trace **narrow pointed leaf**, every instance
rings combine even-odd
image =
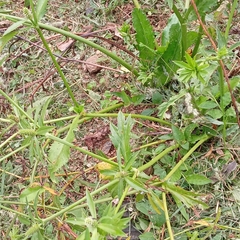
[[[96,215],[96,210],[94,202],[92,197],[88,190],[86,190],[87,204],[92,217],[94,218],[98,217]]]
[[[38,0],[36,11],[38,21],[41,20],[41,19],[44,15],[46,11],[48,0]]]
[[[125,181],[133,188],[139,191],[147,192],[147,190],[145,189],[143,184],[136,180],[133,180],[133,179],[129,177],[125,177]]]

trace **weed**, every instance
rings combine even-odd
[[[19,33],[27,32],[34,29],[43,45],[63,83],[69,97],[65,108],[54,103],[55,97],[50,94],[33,101],[31,106],[26,106],[21,98],[9,94],[7,89],[0,89],[0,94],[10,103],[9,115],[5,114],[0,118],[2,131],[0,137],[1,189],[0,206],[2,215],[6,213],[10,223],[6,229],[1,230],[4,239],[67,239],[107,239],[111,237],[127,237],[126,228],[132,224],[141,232],[139,239],[215,239],[238,238],[240,230],[237,211],[239,202],[237,170],[237,148],[232,146],[238,142],[239,130],[238,102],[233,95],[239,91],[239,76],[235,76],[229,81],[224,62],[229,63],[235,57],[232,52],[240,44],[227,45],[229,33],[237,3],[235,0],[231,6],[225,34],[215,27],[211,35],[206,27],[207,14],[213,14],[222,1],[187,1],[183,4],[167,0],[169,8],[174,11],[162,33],[160,45],[156,39],[154,29],[138,2],[134,0],[135,8],[132,13],[133,26],[136,34],[132,36],[130,24],[125,23],[120,30],[126,43],[138,53],[137,61],[133,64],[121,58],[111,51],[84,37],[50,25],[42,23],[48,4],[47,0],[37,2],[35,6],[31,0],[24,10],[25,18],[16,17],[3,10],[0,15],[14,22],[4,33],[1,39],[1,51]],[[154,88],[149,98],[129,83],[125,84],[120,91],[106,91],[104,100],[95,90],[97,81],[92,81],[87,85],[88,95],[102,106],[98,112],[89,112],[87,101],[79,100],[59,61],[46,39],[44,29],[73,39],[100,51],[118,63],[142,83],[142,88],[149,85]],[[91,120],[99,121],[100,118],[110,119],[108,149],[107,153],[101,150],[95,152],[94,145],[108,135],[104,130],[92,134],[95,139],[88,149],[82,146],[84,141],[91,141],[86,137],[78,143],[78,136],[83,136],[84,126]],[[79,171],[70,172],[68,168],[72,160],[72,153],[80,156],[81,162],[77,163]],[[90,9],[86,17],[98,15],[103,9],[95,2],[91,2]],[[200,23],[198,31],[192,30],[192,24],[197,18]],[[36,66],[30,60],[29,76],[34,73]],[[169,86],[174,77],[177,85],[175,93]],[[143,114],[128,112],[137,106]],[[114,1],[109,6],[109,11],[119,3]],[[157,130],[154,138],[149,131],[153,129]],[[18,79],[12,82],[12,89],[18,84]],[[96,167],[86,166],[83,162],[90,162]],[[11,63],[13,67],[18,67],[18,61]],[[124,216],[128,210],[130,216]],[[213,51],[209,51],[212,43]],[[142,129],[137,133],[136,128]],[[215,30],[216,36],[212,37]]]

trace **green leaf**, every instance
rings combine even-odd
[[[187,48],[191,47],[196,41],[198,37],[198,34],[200,33],[193,31],[189,31],[188,33],[187,31],[186,40],[187,40],[186,47]]]
[[[152,60],[154,57],[154,53],[153,51],[155,47],[155,42],[154,33],[149,21],[146,16],[141,9],[139,9],[135,8],[132,13],[133,21],[133,25],[136,32],[136,40],[138,44],[138,46],[137,47],[140,53],[140,58],[146,60]]]
[[[146,201],[144,202],[140,202],[136,203],[136,206],[137,210],[146,215],[153,224],[158,227],[162,226],[165,222],[166,221],[164,212],[161,214],[156,213],[155,211],[149,203],[150,202]]]
[[[197,7],[199,13],[202,18],[203,19],[205,15],[210,13],[216,10],[220,5],[222,1],[216,0],[208,1],[210,0],[195,0],[195,3]],[[190,18],[191,20],[195,20],[197,18],[194,10],[192,6],[191,7],[191,13]]]
[[[155,110],[153,109],[149,108],[144,110],[143,110],[141,114],[142,115],[147,116],[151,116],[153,114]]]
[[[41,20],[41,19],[44,15],[46,11],[48,0],[38,0],[37,4],[36,13],[38,22],[39,21]]]
[[[183,129],[182,131],[177,127],[174,125],[172,125],[172,129],[173,137],[176,142],[180,144],[181,143],[185,140],[184,134],[183,133]]]
[[[148,194],[147,195],[149,202],[153,209],[159,214],[161,214],[161,211],[164,211],[163,201],[159,199],[159,197],[154,192],[150,190]]]
[[[161,104],[162,102],[162,95],[157,91],[155,91],[152,96],[152,102],[155,104]]]
[[[183,204],[179,199],[174,196],[173,196],[175,203],[176,201],[177,206],[184,218],[188,221],[189,219],[189,215],[186,210],[186,209]]]
[[[0,52],[2,51],[5,46],[18,32],[19,31],[13,31],[9,32],[9,33],[5,35],[0,38]]]
[[[36,223],[34,224],[25,232],[25,236],[28,237],[32,235],[36,232],[40,230],[40,225]]]
[[[165,186],[166,190],[170,192],[173,196],[173,197],[179,199],[177,200],[183,202],[186,206],[187,207],[191,207],[199,204],[203,206],[205,208],[209,206],[205,203],[197,199],[196,197],[200,195],[199,194],[185,190],[182,188],[171,183],[167,182],[163,183]]]
[[[126,235],[122,230],[118,228],[118,226],[113,223],[114,224],[108,223],[99,223],[97,227],[97,228],[102,230],[107,233],[112,235],[113,236],[126,236]]]
[[[119,92],[113,92],[112,94],[120,98],[121,98],[124,103],[125,106],[129,106],[131,104],[131,100],[129,96],[123,91]]]
[[[31,202],[31,201],[35,200],[35,199],[37,196],[45,191],[45,189],[40,186],[34,186],[36,187],[31,187],[27,188],[24,190],[22,192],[20,196],[20,201],[22,202],[26,202],[26,198],[27,198],[27,202]]]
[[[133,189],[144,192],[148,192],[147,191],[142,183],[138,181],[135,179],[135,180],[129,177],[126,177],[124,178],[125,180]]]
[[[51,180],[55,182],[56,182],[54,174],[56,172],[64,165],[67,163],[70,156],[70,147],[58,142],[54,142],[50,148],[49,155],[49,159],[51,162],[48,167]],[[74,139],[74,132],[73,132],[76,128],[78,124],[78,120],[80,116],[81,115],[77,115],[73,120],[66,137],[63,139],[71,143]]]
[[[91,214],[91,215],[93,218],[97,218],[95,205],[92,197],[88,190],[86,189],[87,205]]]
[[[211,117],[214,119],[219,119],[223,116],[223,112],[221,110],[217,109],[212,109],[208,111],[207,110],[206,115],[212,116]]]
[[[11,25],[4,33],[3,36],[4,36],[14,31],[19,27],[22,25],[24,25],[22,24],[28,20],[22,20],[17,22],[16,22]]]
[[[163,85],[170,81],[172,77],[175,73],[178,68],[173,62],[174,61],[183,59],[182,58],[182,33],[181,26],[178,19],[174,13],[170,18],[168,23],[166,27],[164,29],[162,35],[162,45],[168,47],[165,51],[161,56],[157,63],[157,67],[155,71],[155,72],[157,79],[156,81],[158,81],[155,85],[159,86]]]
[[[202,103],[198,106],[198,107],[202,109],[212,109],[218,106],[219,105],[215,102],[211,101],[206,101]]]
[[[49,132],[53,130],[54,128],[55,127],[47,126],[43,126],[39,128],[38,128],[36,132],[36,135],[44,135]]]
[[[187,175],[186,177],[186,181],[190,184],[199,185],[203,185],[211,183],[212,181],[203,175],[197,174],[190,174],[192,175]]]
[[[193,132],[199,125],[196,123],[192,123],[190,124],[185,128],[184,133],[185,139],[190,142],[193,134]]]

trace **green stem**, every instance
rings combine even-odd
[[[179,168],[188,158],[198,147],[202,145],[202,143],[206,141],[206,140],[210,138],[210,136],[204,135],[201,140],[194,145],[185,155],[172,169],[162,181],[164,182],[171,178],[171,177]]]
[[[198,35],[197,39],[195,43],[194,49],[193,49],[191,57],[194,57],[197,53],[201,42],[203,31],[201,24],[199,27]]]
[[[218,70],[219,76],[219,84],[220,100],[220,106],[223,116],[223,130],[222,132],[224,144],[225,144],[226,140],[226,119],[227,117],[225,113],[224,100],[223,98],[224,94],[224,86],[225,80],[223,72],[223,70],[219,64]]]
[[[1,158],[0,157],[0,162],[8,158],[18,152],[26,148],[31,144],[29,143],[27,144],[22,146],[16,149],[8,154]]]
[[[90,41],[85,38],[81,37],[77,35],[61,29],[46,24],[40,23],[38,24],[40,28],[47,30],[64,35],[64,36],[69,37],[73,39],[81,42],[100,51],[108,56],[120,64],[125,67],[130,71],[136,76],[138,76],[138,72],[137,71],[133,66],[129,64],[121,58],[117,56],[117,55],[103,47]],[[25,20],[25,19],[19,17],[13,16],[6,14],[0,13],[0,16],[2,16],[14,22]],[[27,26],[31,26],[32,24],[30,20],[29,21],[25,21],[23,24]]]
[[[65,213],[69,211],[75,207],[76,207],[83,202],[86,201],[87,197],[85,196],[76,202],[65,208],[54,214],[49,217],[42,220],[43,224],[45,224],[50,221]],[[98,189],[92,192],[91,195],[93,196],[97,194],[102,191],[103,191],[109,187],[115,184],[120,180],[116,179],[104,185]]]
[[[150,161],[138,168],[138,171],[141,172],[155,164],[156,162],[168,153],[175,149],[179,147],[179,144],[176,144],[172,146],[167,148],[155,157]]]
[[[57,119],[49,120],[44,121],[44,124],[49,124],[54,123],[59,121],[63,121],[70,120],[76,117],[77,114],[74,115],[60,118]],[[116,104],[101,110],[98,112],[96,113],[106,113],[114,110],[123,106],[124,106],[124,103],[120,103]],[[90,117],[85,117],[81,119],[80,119],[78,123],[80,124],[88,120],[93,119]],[[70,127],[68,126],[65,127],[61,129],[65,129],[63,131],[67,130]],[[60,129],[59,130],[60,132]]]
[[[65,76],[61,68],[52,52],[49,46],[48,45],[47,41],[45,39],[41,30],[37,25],[35,28],[39,35],[42,41],[44,46],[48,52],[48,53],[51,58],[54,65],[63,81],[65,86],[66,87],[69,94],[76,108],[80,107],[79,106],[79,105],[75,98],[73,93]]]
[[[234,2],[233,2],[230,14],[228,20],[225,32],[225,37],[226,41],[227,41],[229,33],[229,31],[231,27],[233,16],[238,3],[238,0],[234,0]]]
[[[166,222],[168,230],[170,240],[174,240],[173,232],[171,226],[170,220],[167,207],[166,194],[163,190],[162,195],[162,197],[164,210]]]
[[[160,123],[166,125],[171,126],[171,123],[154,117],[148,116],[137,114],[124,114],[125,117],[126,115],[126,117],[130,115],[133,118],[137,118],[141,119],[148,120]],[[96,113],[90,114],[92,113],[87,113],[83,116],[88,117],[92,117],[90,118],[95,117],[116,117],[119,115],[116,113],[108,113],[104,114],[100,113]]]
[[[19,132],[17,132],[13,134],[7,139],[2,143],[0,145],[0,149],[5,145],[11,140],[19,134]]]
[[[65,145],[72,148],[77,150],[81,152],[94,158],[98,159],[102,161],[110,164],[114,166],[118,166],[118,164],[108,159],[98,155],[86,150],[86,149],[78,147],[71,143],[65,140],[59,138],[48,133],[45,134],[46,138],[48,138],[54,141],[56,141]]]
[[[11,208],[6,207],[2,205],[0,205],[0,209],[3,209],[9,212],[15,213],[19,216],[23,216],[22,217],[31,219],[33,217],[31,216],[30,216],[21,212],[18,211]],[[34,220],[38,221],[38,219],[34,218]]]

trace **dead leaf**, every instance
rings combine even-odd
[[[72,39],[70,39],[70,40],[62,42],[59,44],[57,46],[58,49],[63,52],[65,51],[72,46],[72,44],[76,41]]]

